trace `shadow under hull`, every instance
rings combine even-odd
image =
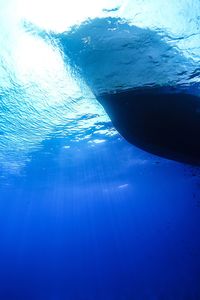
[[[200,165],[200,98],[194,95],[173,91],[160,88],[151,88],[153,89],[119,91],[112,93],[98,95],[97,98],[104,108],[112,120],[113,124],[122,136],[129,142],[151,153],[167,158],[182,162]]]

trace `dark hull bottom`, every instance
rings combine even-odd
[[[131,143],[149,152],[168,158],[179,161],[200,165],[200,98],[196,96],[187,94],[180,92],[167,91],[163,89],[149,89],[147,90],[132,90],[100,95],[96,97],[103,106],[110,117],[115,127],[124,138]]]

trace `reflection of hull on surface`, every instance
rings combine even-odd
[[[189,163],[200,164],[200,98],[196,96],[183,93],[183,92],[162,91],[162,89],[152,89],[134,90],[120,91],[113,93],[103,94],[97,97],[109,115],[114,125],[123,137],[133,144],[152,153],[172,159],[180,161],[184,161]]]
[[[200,164],[200,100],[197,96],[186,94],[186,88],[190,89],[189,79],[195,74],[195,66],[179,51],[168,43],[155,31],[131,25],[117,18],[103,18],[88,21],[70,31],[57,36],[65,54],[70,58],[71,65],[76,68],[109,115],[116,129],[131,143],[149,152],[172,159],[196,164]],[[143,88],[151,85],[152,88]],[[170,87],[173,82],[174,88]]]
[[[130,24],[119,18],[98,18],[89,20],[73,28],[69,31],[59,34],[47,34],[48,38],[57,40],[67,58],[67,61],[85,81],[109,115],[115,127],[129,142],[155,154],[177,160],[191,163],[200,164],[200,98],[186,93],[182,90],[177,90],[186,87],[189,91],[192,77],[194,85],[195,76],[198,76],[198,68],[179,51],[174,47],[167,43],[164,38],[155,31],[138,27]],[[45,33],[36,28],[36,32],[45,37]],[[145,86],[158,86],[161,88],[153,88],[145,89]],[[173,84],[175,89],[169,88]],[[120,90],[115,92],[120,86]]]

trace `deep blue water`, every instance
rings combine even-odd
[[[91,20],[81,25],[85,18],[64,24],[62,29],[56,27],[56,19],[51,23],[48,17],[44,23],[46,9],[41,4],[41,18],[37,20],[32,8],[23,11],[20,1],[1,1],[0,36],[0,299],[5,300],[141,300],[200,300],[200,171],[199,167],[170,160],[148,153],[130,144],[116,131],[107,115],[94,96],[99,92],[136,87],[172,84],[178,88],[184,87],[199,97],[199,57],[200,53],[199,24],[199,1],[180,1],[179,5],[171,1],[161,6],[157,1],[104,1],[100,11],[86,14]],[[60,9],[57,16],[57,23],[62,12],[70,8],[60,0]],[[70,51],[63,52],[65,39],[72,39]],[[78,60],[81,72],[74,70],[73,62]],[[94,56],[100,51],[104,67]],[[116,18],[123,18],[122,25],[116,25]]]

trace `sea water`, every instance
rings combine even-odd
[[[181,299],[200,300],[200,171],[198,166],[183,163],[161,157],[142,150],[125,139],[114,126],[106,112],[98,101],[96,95],[112,90],[149,86],[153,87],[167,79],[167,84],[193,90],[191,94],[199,97],[198,82],[199,40],[199,1],[169,1],[165,3],[158,1],[103,1],[99,5],[87,0],[84,5],[75,0],[73,4],[59,0],[50,2],[0,1],[0,179],[0,300],[26,299],[35,300],[96,300]],[[157,41],[155,45],[164,45],[160,52],[152,51],[153,58],[144,56],[145,66],[139,58],[136,63],[120,49],[131,49],[121,33],[114,42],[110,39],[117,30],[111,21],[112,28],[100,27],[96,32],[98,49],[92,48],[104,54],[104,67],[90,55],[88,59],[89,66],[84,73],[76,70],[69,52],[63,52],[63,45],[59,39],[74,32],[74,25],[81,26],[89,18],[94,21],[123,19],[122,26],[137,26],[137,30],[132,51],[139,54],[144,45],[140,37],[145,28],[145,42],[154,40],[158,33],[164,40],[164,44]],[[157,59],[156,71],[163,59],[174,64],[167,74],[154,73],[149,81],[149,71]],[[121,59],[121,73],[116,72],[115,62],[118,44]],[[159,56],[166,50],[165,45],[170,45],[171,58]],[[34,27],[28,28],[31,23],[45,31],[44,35],[35,33]],[[90,39],[89,36],[83,41],[87,53]],[[113,45],[113,49],[107,51],[104,38],[107,38],[107,45]],[[178,56],[178,68],[173,70]],[[125,70],[132,70],[128,77]],[[130,66],[136,64],[136,71]],[[80,48],[80,39],[76,45]],[[180,60],[186,64],[180,66]]]

